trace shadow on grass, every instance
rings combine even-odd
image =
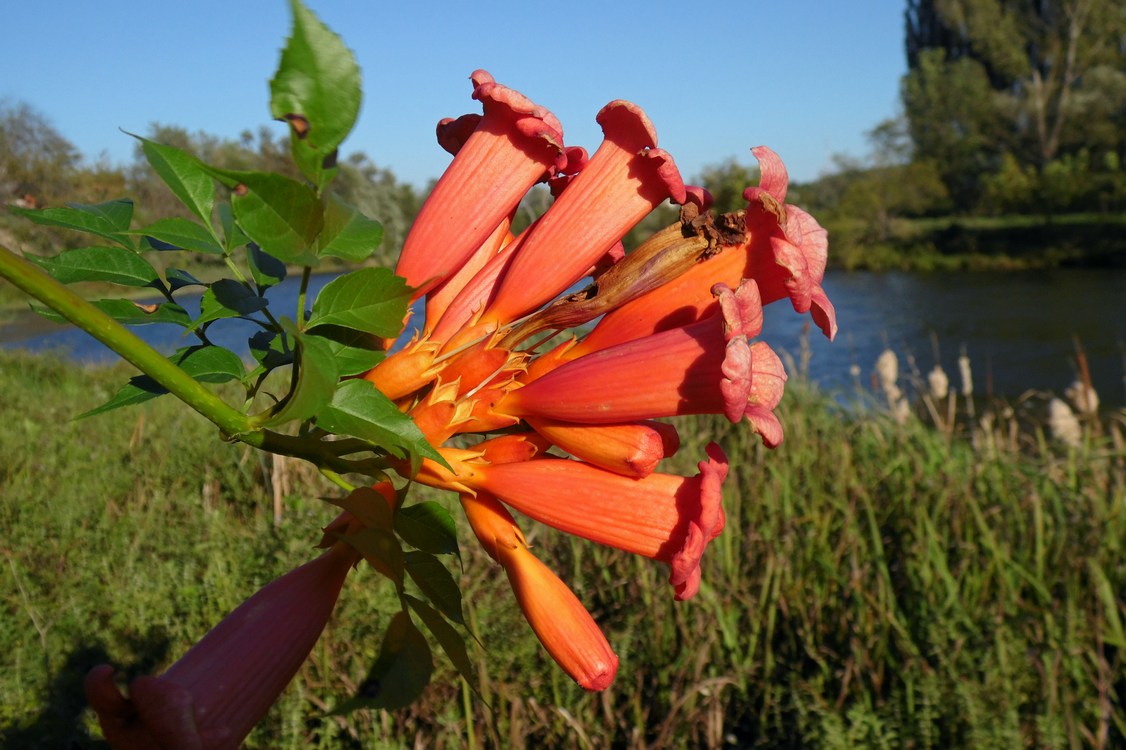
[[[86,675],[93,667],[114,661],[102,643],[76,647],[55,672],[44,692],[41,711],[29,721],[21,722],[19,727],[10,727],[0,730],[0,748],[42,748],[74,750],[99,749],[109,748],[108,743],[91,735],[87,728],[86,717],[87,704],[83,686]],[[130,639],[124,652],[139,655],[135,662],[125,667],[118,667],[118,678],[127,682],[135,676],[152,673],[166,658],[172,640],[162,630]]]

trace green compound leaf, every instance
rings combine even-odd
[[[420,551],[410,551],[405,554],[406,572],[434,606],[450,621],[460,624],[464,624],[461,593],[457,584],[448,570],[436,556]]]
[[[383,227],[379,222],[368,218],[354,208],[331,196],[328,201],[325,209],[323,230],[318,238],[317,255],[337,257],[357,263],[371,256],[381,243],[383,235]]]
[[[365,268],[338,277],[323,288],[314,303],[309,327],[334,325],[362,331],[386,338],[393,338],[401,332],[410,301],[410,290],[404,279],[396,276],[386,268]]]
[[[191,155],[176,147],[165,145],[134,135],[142,143],[142,150],[151,167],[179,200],[209,228],[215,199],[215,187],[213,178],[199,161]]]
[[[24,257],[43,268],[56,280],[65,284],[84,281],[99,281],[134,287],[159,286],[159,276],[154,267],[134,252],[120,247],[107,247],[97,246],[69,250],[51,258],[43,258],[29,255]]]
[[[224,253],[224,249],[215,238],[210,229],[192,221],[178,217],[162,219],[135,233],[177,249],[220,255]],[[156,245],[150,239],[149,244],[156,249],[168,249],[167,247]]]
[[[323,223],[323,208],[315,192],[306,185],[279,174],[223,170],[207,167],[209,172],[232,190],[231,201],[233,216],[244,234],[266,252],[284,262],[302,265],[315,265],[317,261],[312,249]]]
[[[400,611],[392,619],[385,634],[378,659],[354,697],[335,709],[332,713],[345,713],[358,708],[368,707],[392,710],[407,707],[417,699],[429,682],[433,668],[432,654],[426,638],[413,623],[406,611]]]
[[[192,325],[192,319],[180,305],[173,303],[160,303],[146,304],[123,299],[105,299],[94,301],[92,304],[115,320],[124,324],[133,325],[160,323],[169,323],[179,325],[186,328]],[[49,319],[59,322],[64,322],[64,318],[51,309],[35,307],[35,311]]]
[[[270,83],[272,116],[291,125],[291,149],[294,160],[307,178],[321,191],[335,173],[335,155],[337,148],[351,130],[358,116],[361,100],[360,70],[354,56],[341,39],[298,0],[292,0],[293,24],[291,35],[282,53],[277,72]]]
[[[445,463],[441,456],[427,441],[415,423],[369,382],[360,378],[343,382],[332,397],[332,401],[317,414],[317,425],[330,432],[359,438],[382,448],[398,457],[412,456],[412,465],[424,456]]]
[[[465,641],[458,630],[452,626],[434,609],[422,601],[408,594],[403,596],[436,639],[462,677],[472,686],[474,671],[465,646]]]
[[[242,379],[245,375],[245,369],[240,358],[234,352],[218,346],[195,346],[181,349],[168,358],[197,381],[209,383],[219,383]],[[106,403],[79,416],[83,418],[107,412],[121,407],[138,404],[169,392],[149,376],[142,375],[133,377]]]
[[[332,398],[339,378],[339,372],[331,351],[325,341],[315,336],[308,335],[301,331],[290,321],[284,319],[280,322],[291,340],[296,342],[297,352],[298,379],[295,387],[282,402],[280,408],[265,422],[265,426],[276,426],[292,420],[302,421],[310,418],[322,411]]]
[[[395,517],[395,530],[404,541],[416,548],[434,555],[447,554],[459,555],[455,520],[442,504],[431,501],[425,501],[400,508]]]
[[[90,205],[74,203],[61,207],[34,210],[34,209],[9,208],[13,212],[23,216],[40,225],[60,227],[94,234],[131,250],[135,249],[128,232],[133,212],[133,201],[128,199],[119,199],[103,203]]]

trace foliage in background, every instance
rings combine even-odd
[[[688,617],[669,600],[661,571],[629,555],[576,543],[531,524],[528,537],[591,605],[624,658],[618,681],[604,696],[587,695],[557,670],[525,630],[500,571],[475,545],[467,545],[459,574],[468,620],[489,649],[469,645],[479,669],[476,685],[459,687],[446,665],[412,709],[325,716],[339,674],[350,687],[362,680],[397,603],[369,572],[349,579],[333,624],[287,693],[246,744],[250,748],[537,747],[1009,748],[1015,746],[1107,748],[1126,743],[1125,606],[1116,592],[1126,591],[1126,415],[1086,422],[1077,448],[1054,442],[1044,426],[1042,404],[977,406],[979,419],[970,421],[959,398],[955,429],[915,417],[901,426],[863,395],[861,408],[843,409],[795,379],[784,407],[788,440],[771,455],[734,431],[721,437],[742,457],[727,505],[731,532],[718,539],[694,615]],[[97,747],[80,693],[85,668],[109,658],[139,675],[182,650],[204,629],[278,571],[307,558],[308,527],[332,516],[316,498],[327,488],[296,464],[270,465],[236,444],[215,452],[205,421],[157,400],[120,419],[67,420],[112,394],[122,371],[85,369],[51,358],[2,353],[0,419],[11,428],[0,434],[0,518],[5,529],[0,637],[0,746]],[[683,435],[690,450],[728,426],[703,418]],[[280,487],[287,497],[282,524],[273,528],[269,500]]]
[[[1116,165],[1126,149],[1126,20],[1118,0],[909,0],[905,14],[908,73],[903,82],[902,96],[916,157],[940,163],[943,178],[960,212],[978,212],[986,192],[987,179],[1003,169],[1006,157],[1030,171],[1035,183],[1034,199],[1020,203],[1020,212],[1092,210],[1120,210],[1124,177]],[[1074,190],[1061,189],[1060,175],[1087,172],[1100,175],[1095,184],[1086,183]],[[1100,188],[1108,181],[1113,186],[1109,197]],[[1004,202],[1014,203],[1017,195],[1006,195]],[[1003,208],[994,203],[983,208],[994,211]]]

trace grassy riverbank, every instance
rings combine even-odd
[[[677,470],[688,473],[711,435],[722,441],[733,461],[725,498],[729,526],[705,556],[704,585],[696,600],[674,604],[660,566],[526,525],[539,554],[566,577],[605,628],[623,663],[616,683],[602,696],[584,694],[546,659],[511,601],[503,576],[463,533],[465,613],[486,648],[470,650],[479,668],[476,699],[440,662],[434,684],[410,710],[323,718],[323,710],[367,673],[392,608],[387,587],[366,569],[349,578],[334,622],[285,696],[247,744],[260,748],[527,747],[971,747],[1111,747],[1126,743],[1126,604],[1126,448],[1122,415],[1091,424],[1079,449],[1059,446],[1037,425],[1022,425],[999,411],[988,429],[942,431],[913,419],[901,426],[874,409],[847,412],[825,397],[794,382],[781,408],[787,442],[770,453],[721,420],[701,419],[686,427]],[[0,513],[4,613],[0,621],[0,747],[99,747],[81,697],[81,678],[92,665],[109,660],[133,674],[159,670],[261,584],[311,556],[310,545],[333,512],[313,498],[330,491],[299,465],[274,465],[242,447],[223,444],[205,422],[164,398],[133,410],[81,421],[70,418],[102,402],[128,374],[125,369],[85,370],[53,359],[0,352]],[[272,523],[274,490],[286,500],[280,524]]]

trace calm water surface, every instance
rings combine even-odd
[[[859,366],[862,383],[867,384],[877,355],[888,345],[900,354],[901,372],[907,371],[906,354],[913,355],[920,370],[926,373],[938,361],[957,385],[957,357],[963,348],[972,360],[975,393],[1017,396],[1029,390],[1061,392],[1075,379],[1075,342],[1078,338],[1087,356],[1095,387],[1106,405],[1126,405],[1126,270],[1065,270],[995,273],[829,272],[823,285],[836,306],[840,331],[837,340],[830,344],[814,329],[808,335],[811,353],[810,375],[827,389],[852,389],[851,365]],[[63,349],[78,361],[97,363],[114,361],[115,356],[82,332],[29,316],[0,328],[0,345],[34,350]],[[796,316],[784,300],[767,307],[764,337],[775,349],[797,356],[808,316]],[[174,325],[137,326],[136,332],[162,351],[169,353],[192,342]],[[241,321],[222,321],[210,329],[214,342],[245,354],[245,339],[258,328]],[[275,315],[293,316],[298,280],[290,278],[271,291],[270,306]],[[313,278],[310,300],[331,277]],[[193,313],[191,300],[183,304]]]

